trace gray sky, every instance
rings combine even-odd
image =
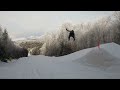
[[[82,22],[94,21],[98,18],[111,15],[114,12],[112,11],[0,11],[0,26],[1,24],[3,28],[7,28],[8,32],[12,39],[17,38],[33,36],[38,36],[50,31],[57,30],[58,27],[64,23],[69,21],[73,23],[74,24],[78,24]]]

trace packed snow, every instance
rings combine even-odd
[[[35,56],[24,57],[17,60],[18,61],[14,60],[13,61],[8,63],[0,62],[0,78],[3,79],[119,79],[120,77],[120,46],[114,43],[107,43],[109,44],[104,44],[100,45],[100,50],[98,47],[90,48],[82,50],[76,52],[65,56],[57,57],[50,57],[41,55]]]

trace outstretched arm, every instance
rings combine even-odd
[[[69,32],[71,32],[67,29],[65,29]]]

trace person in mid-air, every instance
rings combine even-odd
[[[74,42],[75,40],[75,34],[73,30],[71,31],[67,29],[66,29],[69,33],[70,31],[68,38],[69,41],[71,36],[72,38],[73,36]]]

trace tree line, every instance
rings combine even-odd
[[[17,59],[21,57],[27,57],[28,55],[28,50],[19,46],[15,45],[14,43],[10,38],[8,34],[7,29],[5,29],[3,30],[1,26],[0,28],[0,60],[6,62],[13,59]]]

